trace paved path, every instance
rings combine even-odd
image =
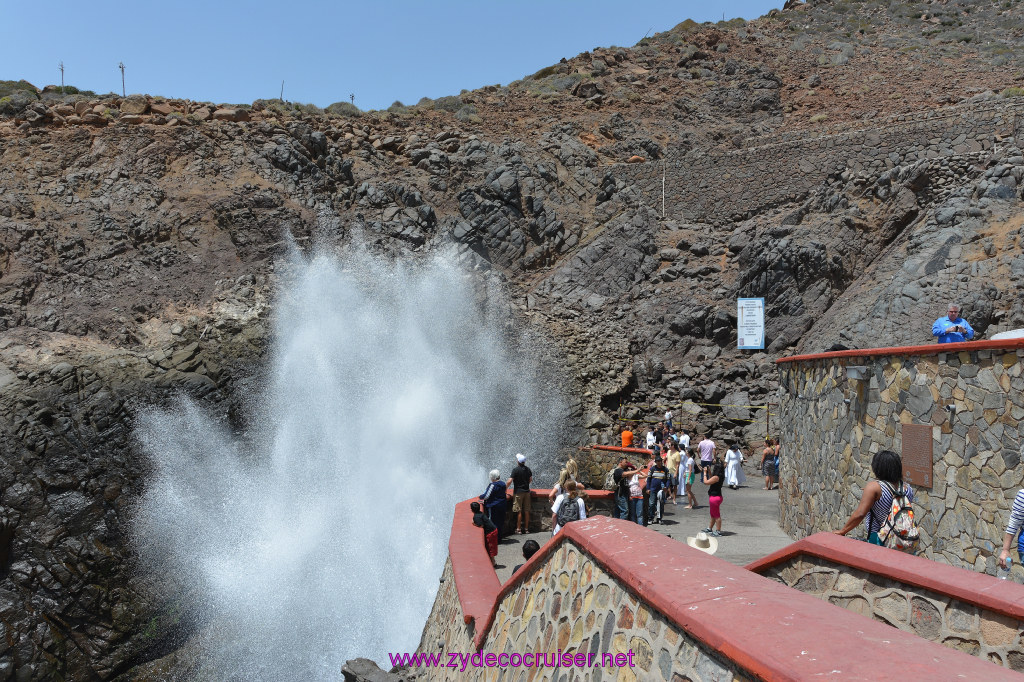
[[[779,527],[779,490],[767,491],[763,489],[763,478],[754,477],[748,469],[747,484],[736,490],[725,488],[722,508],[723,530],[716,556],[737,565],[744,565],[769,554],[793,542]],[[678,505],[666,504],[663,524],[654,524],[648,528],[684,543],[706,527],[710,520],[708,511],[706,487],[698,483],[694,486],[699,508],[688,511],[681,499]],[[543,546],[551,537],[548,532],[523,535],[514,535],[504,539],[499,545],[497,576],[504,582],[510,577],[514,567],[524,561],[521,554],[522,543],[531,538]]]

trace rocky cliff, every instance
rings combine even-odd
[[[921,343],[948,299],[957,300],[979,333],[1024,326],[1021,183],[1024,178],[1021,40],[1024,12],[1019,2],[897,2],[839,0],[798,4],[755,21],[680,25],[630,48],[603,48],[568,59],[516,82],[381,112],[323,111],[273,101],[234,107],[150,97],[88,97],[14,86],[0,100],[0,614],[0,679],[127,679],[189,638],[198,623],[167,586],[140,579],[125,531],[147,467],[131,441],[134,413],[184,391],[240,428],[247,419],[239,397],[260,375],[280,257],[290,246],[346,249],[355,240],[382,254],[406,259],[454,245],[469,265],[506,288],[511,318],[551,339],[564,383],[574,395],[569,445],[614,439],[616,417],[653,418],[668,404],[764,405],[776,390],[773,359],[794,350]],[[742,408],[693,405],[681,422],[748,440],[763,434],[760,414]],[[768,319],[767,351],[757,354],[735,350],[735,297],[765,296]]]

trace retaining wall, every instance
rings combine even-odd
[[[577,460],[581,470],[594,485],[610,485],[611,481],[610,474],[617,466],[623,456],[627,457],[631,463],[644,467],[653,455],[653,450],[642,448],[625,448],[616,446],[598,445],[592,445],[581,449],[580,455]]]
[[[667,218],[715,223],[740,219],[780,204],[799,201],[831,175],[844,171],[875,177],[890,168],[922,159],[967,155],[990,150],[1000,140],[1024,133],[1024,97],[958,106],[893,118],[873,127],[824,134],[802,133],[790,139],[732,151],[694,151],[682,156],[670,152],[664,161],[615,166],[615,174],[640,188],[648,205],[661,210],[664,173]]]
[[[1024,586],[955,568],[829,533],[819,533],[791,545],[746,567],[752,571],[851,611],[870,617],[916,635],[1020,672],[1024,671],[1024,643],[1021,638],[1024,624]]]
[[[904,424],[920,424],[932,427],[932,486],[915,486],[915,516],[922,533],[920,554],[955,566],[993,573],[1013,498],[1024,481],[1024,469],[1021,465],[1024,443],[1024,341],[1012,340],[851,351],[779,359],[780,380],[780,431],[784,436],[780,483],[782,528],[797,539],[818,531],[839,529],[859,502],[864,487],[871,478],[871,457],[883,448],[902,453]],[[848,378],[849,367],[863,367],[864,379]],[[849,535],[864,535],[861,527]],[[1018,579],[1024,574],[1015,566]]]
[[[910,680],[946,679],[953,670],[964,679],[1015,679],[1014,673],[968,655],[919,638],[835,606],[628,522],[598,516],[574,523],[550,541],[505,584],[500,586],[484,550],[480,530],[465,526],[465,512],[457,508],[441,587],[420,641],[419,652],[444,654],[479,652],[479,667],[431,670],[431,680],[552,679],[557,671],[523,665],[523,653],[567,653],[600,663],[605,653],[629,666],[561,668],[557,679],[732,680],[812,680],[842,672],[845,680],[872,680],[889,678],[893,661],[899,661],[899,677]],[[519,654],[519,668],[499,667],[500,655]]]
[[[547,500],[552,489],[533,489],[531,493],[531,504],[529,524],[530,532],[550,531],[552,527],[551,522],[551,503]],[[615,501],[612,493],[604,490],[584,489],[588,515],[594,516],[599,515],[614,516],[615,508]],[[512,513],[513,504],[511,494],[507,500],[507,507],[503,537],[514,534],[516,527],[516,515]]]

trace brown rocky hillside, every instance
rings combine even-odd
[[[952,298],[980,333],[1023,327],[1024,133],[1024,5],[1017,0],[904,2],[820,0],[746,22],[679,25],[629,48],[602,48],[542,69],[523,80],[382,112],[325,111],[268,100],[238,107],[159,98],[66,95],[5,82],[0,102],[0,622],[0,680],[123,679],[179,646],[195,624],[168,609],[166,587],[139,580],[124,530],[146,469],[131,441],[132,418],[139,406],[184,391],[241,425],[240,395],[262,367],[280,260],[290,240],[345,250],[357,238],[375,252],[408,259],[449,247],[508,291],[511,318],[552,340],[552,361],[573,396],[566,447],[616,438],[615,418],[654,419],[668,405],[683,406],[683,423],[749,442],[763,436],[762,412],[732,405],[764,405],[777,389],[773,359],[792,352],[930,342],[929,326]],[[735,350],[736,297],[765,296],[769,321],[766,352]]]

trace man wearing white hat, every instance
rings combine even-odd
[[[517,465],[512,471],[510,477],[506,483],[507,487],[514,487],[513,512],[517,532],[525,534],[529,529],[531,499],[530,486],[532,479],[532,470],[525,464],[526,458],[522,453],[516,454]]]

